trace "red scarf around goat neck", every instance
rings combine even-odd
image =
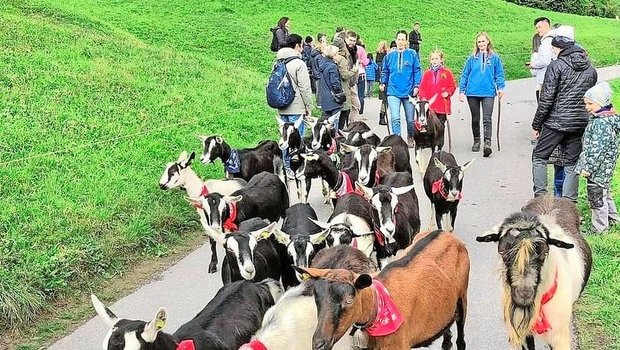
[[[223,224],[223,228],[229,231],[229,232],[233,232],[238,230],[238,227],[235,221],[237,217],[237,204],[235,203],[230,203],[229,206],[229,216],[225,221]]]
[[[398,330],[404,321],[404,317],[391,298],[388,291],[381,281],[374,279],[371,287],[377,295],[377,313],[374,321],[366,330],[368,334],[374,337],[388,335],[392,334]]]
[[[432,183],[432,193],[439,193],[444,199],[448,199],[448,194],[449,193],[445,192],[445,188],[443,182],[443,177]],[[459,193],[456,197],[455,200],[461,200],[462,198],[462,191],[459,191]]]
[[[253,339],[248,343],[241,346],[240,350],[268,350],[266,346],[259,340],[257,339]]]
[[[342,182],[340,186],[336,192],[336,198],[339,198],[349,193],[353,193],[354,191],[353,185],[349,176],[346,172],[340,171],[340,173],[342,177]]]
[[[193,340],[189,339],[191,340],[184,340],[177,344],[176,350],[195,350],[195,346]]]
[[[540,308],[536,322],[532,327],[532,331],[540,335],[543,334],[552,329],[551,325],[545,315],[544,310],[544,305],[548,303],[554,296],[557,290],[558,284],[558,274],[556,269],[554,282],[547,292],[542,296],[541,304]]]
[[[202,197],[207,197],[209,195],[209,191],[206,185],[203,185],[200,195]]]

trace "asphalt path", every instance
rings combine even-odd
[[[493,118],[493,152],[490,158],[483,158],[481,152],[475,153],[470,151],[472,141],[470,115],[467,105],[453,96],[453,114],[450,119],[452,134],[452,151],[458,163],[462,164],[471,159],[476,158],[464,175],[464,196],[460,203],[454,231],[465,243],[469,251],[471,265],[465,338],[469,349],[492,350],[509,349],[506,333],[503,326],[500,305],[500,286],[497,272],[498,262],[495,244],[477,243],[475,237],[500,222],[505,216],[517,210],[532,197],[530,125],[536,108],[533,78],[507,82],[503,101],[500,131],[501,151],[497,150],[495,129],[497,125],[497,103]],[[168,309],[168,320],[165,330],[171,333],[196,315],[211,299],[222,285],[219,271],[213,275],[207,272],[210,255],[210,246],[205,244],[137,290],[116,302],[107,304],[120,318],[150,320],[161,305]],[[109,328],[96,315],[67,336],[54,343],[49,349],[56,350],[67,350],[100,349],[102,341]],[[430,228],[430,203],[424,192],[421,175],[414,170],[414,182],[419,201],[422,229]],[[377,124],[380,101],[376,98],[366,99],[366,109],[364,115],[371,128],[376,127],[376,133],[383,138],[387,133],[386,128]],[[330,206],[323,204],[319,181],[314,180],[309,200],[321,220],[326,220],[330,214]],[[620,66],[598,69],[600,80],[620,77]],[[441,340],[437,340],[429,349],[440,349]],[[296,203],[294,189],[291,198],[291,203]],[[224,252],[220,249],[220,263]]]

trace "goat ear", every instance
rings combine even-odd
[[[308,219],[315,224],[325,230],[329,229],[332,226],[328,223],[325,223],[315,219],[309,217]]]
[[[327,269],[309,268],[311,267],[306,268],[293,265],[292,264],[293,269],[300,274],[303,280],[307,280],[311,278],[323,278],[327,276],[332,270],[331,269]]]
[[[376,127],[368,131],[362,133],[362,137],[364,138],[368,138],[375,134],[374,132],[376,129]]]
[[[213,239],[219,244],[224,245],[225,240],[226,236],[223,232],[220,232],[207,225],[202,224],[205,229],[207,236]]]
[[[318,161],[319,159],[319,155],[315,153],[305,153],[307,154],[301,153],[300,156],[306,160],[313,161]]]
[[[480,236],[476,237],[476,241],[479,242],[499,242],[500,235],[499,232],[500,226],[496,226],[484,233]]]
[[[242,195],[239,195],[235,196],[227,196],[223,198],[224,200],[227,204],[231,204],[236,203],[242,200],[243,196]]]
[[[185,151],[181,154],[185,156],[183,158],[179,157],[178,163],[180,167],[184,169],[191,165],[192,160],[195,158],[195,152],[193,152],[188,156],[186,151],[185,153]]]
[[[574,248],[574,244],[562,241],[563,240],[560,240],[552,238],[548,238],[547,241],[548,245],[552,245],[558,247],[558,248],[569,249]]]
[[[295,129],[299,129],[301,126],[303,122],[303,118],[301,117],[297,119],[294,123],[294,125]]]
[[[338,134],[339,133],[346,139],[348,139],[348,137],[350,134],[350,132],[345,131],[341,130],[338,130]]]
[[[203,209],[202,201],[198,198],[188,197],[184,197],[186,201],[190,203],[193,207],[199,209]]]
[[[352,153],[356,152],[359,148],[360,147],[353,146],[343,143],[341,143],[340,146],[341,150],[345,153]]]
[[[376,149],[377,153],[381,154],[383,153],[387,153],[391,151],[392,149],[392,147],[390,146],[383,146],[381,147],[376,147]]]
[[[370,275],[366,274],[362,274],[358,276],[357,277],[354,282],[354,287],[358,290],[360,290],[368,287],[372,285],[372,278]]]
[[[374,194],[372,189],[363,185],[357,181],[356,180],[355,184],[357,192],[360,192],[366,200],[370,201],[370,200]]]
[[[207,136],[199,135],[198,138],[202,141],[203,145],[204,143],[208,138]]]
[[[276,228],[277,222],[273,222],[261,229],[250,232],[251,237],[252,236],[258,241],[269,238],[274,232],[275,228]]]
[[[328,233],[328,231],[327,229],[315,234],[311,234],[309,237],[309,240],[311,244],[316,245],[323,243],[327,237]]]
[[[308,125],[313,125],[317,123],[318,119],[319,118],[307,116],[304,116],[303,119]]]
[[[435,166],[443,173],[445,172],[447,168],[446,167],[437,157],[433,157]]]
[[[215,139],[218,144],[222,144],[223,142],[223,138],[220,136],[216,136]]]
[[[97,313],[104,321],[111,329],[115,325],[118,320],[117,316],[108,308],[93,294],[91,294],[91,301]]]
[[[281,230],[276,228],[274,232],[276,238],[278,242],[284,245],[288,245],[290,242],[290,235],[286,234],[285,232]]]
[[[464,171],[472,164],[475,159],[476,158],[472,158],[471,160],[460,166],[461,170]]]
[[[414,185],[407,185],[409,186],[395,187],[391,189],[391,193],[397,195],[401,195],[409,192],[416,186]]]
[[[181,163],[187,159],[188,157],[187,150],[186,152],[185,150],[181,152],[177,160],[177,163]]]
[[[141,336],[145,342],[149,343],[153,343],[155,340],[159,331],[164,328],[166,323],[167,317],[167,313],[166,309],[162,307],[157,312],[155,316],[152,320],[147,323]]]

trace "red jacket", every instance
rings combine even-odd
[[[454,93],[456,89],[456,85],[454,77],[452,73],[448,68],[441,67],[435,76],[434,72],[430,69],[424,72],[419,88],[419,98],[423,100],[430,100],[434,95],[438,95],[435,101],[430,107],[437,113],[451,115],[451,102],[450,98]],[[440,95],[444,92],[448,92],[449,96],[444,98]]]

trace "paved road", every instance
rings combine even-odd
[[[483,158],[481,153],[475,154],[470,151],[472,141],[469,118],[470,114],[466,104],[455,101],[451,121],[453,145],[452,151],[460,165],[474,157],[475,161],[465,174],[464,185],[464,197],[460,204],[455,231],[468,247],[471,261],[469,304],[466,327],[466,341],[471,349],[488,350],[509,349],[501,319],[500,300],[500,287],[496,270],[497,266],[496,249],[494,245],[475,242],[475,237],[501,221],[506,215],[518,210],[532,196],[531,167],[530,123],[535,110],[533,78],[508,82],[502,112],[501,134],[502,152],[497,152],[495,139],[491,158]],[[204,245],[130,295],[110,305],[112,310],[120,317],[147,320],[153,317],[159,306],[166,306],[169,312],[167,331],[172,332],[195,315],[215,294],[221,285],[220,274],[207,274],[210,251],[208,245]],[[59,340],[48,349],[56,350],[98,349],[108,329],[100,319],[94,317],[66,337]],[[420,203],[422,228],[428,227],[430,220],[430,203],[425,195],[419,173],[413,175]],[[323,205],[318,184],[314,182],[310,202],[323,221],[329,216],[328,207]],[[366,114],[372,127],[377,125],[379,102],[376,98],[366,101]],[[620,66],[599,69],[599,79],[609,79],[620,76]],[[386,134],[386,128],[382,127],[376,132],[382,137]],[[430,349],[441,349],[439,340]]]

